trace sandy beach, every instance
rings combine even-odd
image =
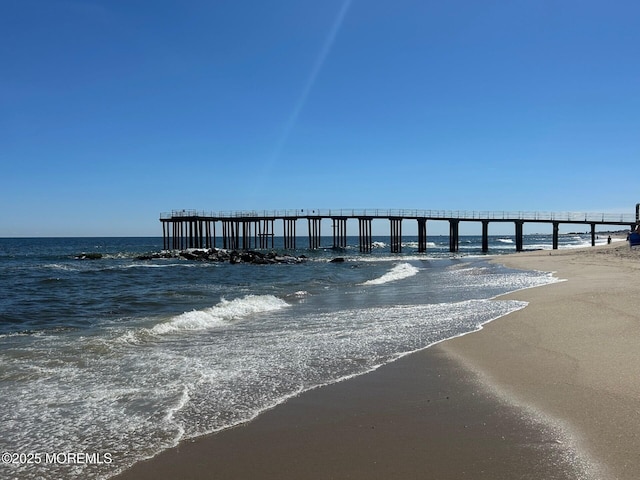
[[[495,259],[513,268],[556,272],[557,277],[566,281],[513,293],[500,298],[526,300],[529,306],[486,325],[482,331],[453,339],[403,358],[366,375],[304,393],[241,426],[179,445],[124,472],[119,479],[205,479],[333,479],[637,479],[640,468],[640,316],[636,302],[639,293],[640,251],[631,251],[625,243],[575,250],[524,252]]]
[[[577,250],[531,252],[498,258],[500,262],[510,267],[556,272],[556,276],[568,281],[513,293],[502,297],[530,301],[525,309],[491,323],[481,332],[444,343],[441,348],[457,356],[462,362],[485,378],[484,382],[517,403],[535,408],[566,428],[576,445],[589,456],[597,472],[596,478],[637,479],[640,474],[640,313],[638,308],[640,263],[640,250],[630,250],[626,243]]]

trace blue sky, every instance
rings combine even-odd
[[[183,208],[211,211],[313,208],[376,208],[620,212],[633,213],[640,176],[640,2],[634,1],[322,0],[156,0],[3,0],[0,4],[0,160],[2,171],[0,236],[161,235],[160,212]]]

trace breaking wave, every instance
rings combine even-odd
[[[416,275],[419,271],[419,269],[412,265],[408,263],[401,263],[396,265],[389,271],[380,277],[363,282],[361,285],[379,285],[399,280],[410,277]]]

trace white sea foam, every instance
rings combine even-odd
[[[412,265],[408,263],[401,263],[396,265],[389,271],[380,277],[363,282],[361,285],[379,285],[399,280],[410,277],[416,275],[419,271],[419,269]]]
[[[175,317],[167,322],[158,324],[149,329],[149,333],[159,335],[184,331],[201,330],[213,328],[227,324],[231,321],[259,313],[278,310],[289,305],[283,300],[271,295],[247,295],[247,296],[229,301],[222,299],[220,303],[210,308],[186,312]]]
[[[72,266],[64,264],[53,263],[51,264],[47,264],[42,267],[55,270],[68,271],[78,271],[78,269]]]
[[[497,239],[498,242],[508,244],[512,244],[515,242],[511,239],[505,238],[501,238]]]
[[[418,241],[408,241],[406,242],[402,242],[402,247],[413,248],[418,249],[420,245]],[[428,242],[427,241],[426,246],[430,248],[434,248],[438,245],[434,242]]]
[[[196,264],[176,263],[134,263],[134,264],[118,266],[117,268],[124,269],[132,269],[155,268],[189,268],[196,267],[200,266]]]

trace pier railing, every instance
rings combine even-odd
[[[160,219],[165,220],[185,218],[234,219],[269,218],[308,218],[312,217],[325,218],[371,218],[442,219],[510,221],[515,220],[549,222],[593,222],[633,223],[637,220],[633,214],[582,212],[495,211],[432,210],[403,209],[294,209],[290,210],[209,211],[189,210],[176,210],[161,213]]]

